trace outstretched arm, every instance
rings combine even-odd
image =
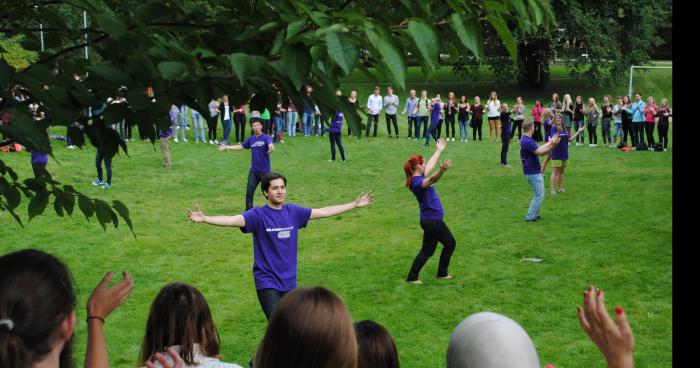
[[[310,217],[311,220],[316,219],[330,217],[349,211],[353,209],[363,207],[369,205],[373,203],[373,196],[371,191],[366,193],[361,193],[355,201],[345,204],[338,205],[325,207],[318,209],[312,209]]]
[[[188,209],[188,216],[191,221],[197,223],[205,223],[218,226],[233,227],[237,227],[241,228],[245,227],[245,219],[242,215],[226,216],[208,216],[204,215],[199,205],[196,205],[196,211],[192,211],[191,209]]]
[[[551,137],[549,141],[541,146],[540,145],[534,153],[537,155],[544,155],[548,153],[557,146],[557,145],[560,141],[561,137],[558,135],[554,135],[556,136]]]
[[[230,150],[242,150],[245,148],[241,145],[234,145],[232,146],[221,144],[217,146],[217,148],[219,151]]]
[[[569,139],[569,142],[573,142],[576,138],[585,128],[585,126],[581,126],[576,132],[576,133],[572,135]]]
[[[426,188],[440,180],[445,171],[451,167],[452,162],[448,159],[441,163],[438,171],[433,174],[429,176],[423,181],[421,186],[425,189]]]
[[[445,148],[446,146],[446,142],[444,138],[442,138],[438,140],[435,153],[433,154],[426,164],[425,175],[429,174],[434,168],[437,163],[442,152]]]

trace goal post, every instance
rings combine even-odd
[[[641,65],[632,65],[630,68],[630,72],[629,87],[628,96],[632,96],[632,90],[634,74],[634,70],[637,69],[672,69],[672,66],[659,66],[655,65],[651,66]]]

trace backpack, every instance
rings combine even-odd
[[[662,152],[663,150],[663,145],[660,143],[656,143],[653,148],[654,148],[655,153],[656,152]]]
[[[638,144],[636,148],[637,151],[644,151],[648,150],[648,146],[643,142],[642,142]]]
[[[619,143],[617,146],[618,149],[622,149],[626,147],[627,147],[625,143]]]

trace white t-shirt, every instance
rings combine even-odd
[[[500,100],[496,99],[495,102],[492,100],[488,100],[487,106],[488,112],[487,116],[490,117],[500,117],[500,104],[501,106]]]
[[[210,102],[208,106],[210,111],[211,117],[214,117],[218,115],[218,111],[219,103],[217,100],[214,100]]]
[[[201,354],[201,349],[198,343],[194,345],[195,354],[194,358],[194,362],[199,364],[191,365],[186,365],[183,367],[190,368],[242,368],[241,366],[234,364],[221,362],[221,361],[213,357],[208,357]],[[174,363],[170,356],[166,353],[161,353],[165,358],[167,362],[171,365]],[[178,354],[180,351],[180,345],[175,345],[170,348],[173,348]],[[157,368],[162,368],[162,365],[157,361],[153,363]]]
[[[222,103],[223,109],[224,114],[222,118],[224,120],[230,120],[230,109],[228,104],[226,104]]]

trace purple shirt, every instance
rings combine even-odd
[[[535,153],[538,147],[537,143],[530,137],[526,135],[523,135],[520,144],[520,154],[522,165],[524,175],[530,175],[537,174],[541,173],[541,168],[539,158]]]
[[[424,174],[419,176],[413,176],[409,188],[415,195],[420,207],[420,220],[443,220],[444,215],[444,211],[437,193],[434,187],[434,184],[425,189],[421,186],[425,178]]]
[[[543,123],[544,131],[544,140],[547,141],[549,140],[550,136],[550,120],[549,118],[545,118]]]
[[[568,143],[570,136],[565,128],[561,133],[557,132],[557,128],[555,124],[551,129],[550,137],[554,137],[557,134],[559,134],[560,138],[560,142],[551,152],[551,160],[568,160],[569,157],[568,152]]]
[[[342,129],[343,119],[343,113],[340,111],[336,111],[333,119],[330,125],[329,130],[331,132],[336,133],[340,133]]]
[[[259,136],[251,135],[247,140],[242,143],[242,146],[246,149],[251,149],[252,158],[250,171],[255,173],[264,174],[270,173],[271,171],[270,159],[268,151],[268,147],[272,142],[272,138],[263,133]]]
[[[297,268],[298,230],[307,226],[312,210],[292,204],[285,204],[279,211],[266,205],[262,207],[256,207],[242,213],[245,220],[245,227],[240,229],[245,233],[253,233],[254,257],[253,273],[257,290],[268,288],[280,291],[288,291],[297,288]]]
[[[441,108],[441,104],[440,102],[436,102],[432,104],[434,105],[433,106],[431,114],[431,127],[432,125],[436,125],[439,123]]]
[[[47,164],[49,155],[46,153],[35,151],[31,151],[31,164]]]

